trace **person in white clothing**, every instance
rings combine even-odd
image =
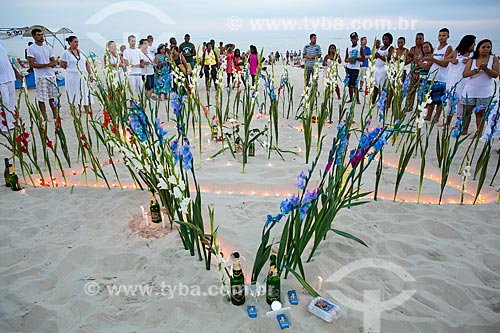
[[[124,70],[125,64],[121,54],[119,54],[117,50],[117,46],[115,41],[107,41],[107,47],[106,52],[104,56],[104,67],[111,76],[114,84],[119,84],[119,85],[123,84],[124,80]]]
[[[439,120],[443,107],[443,98],[446,92],[447,68],[450,61],[449,56],[452,51],[452,46],[446,43],[449,37],[449,30],[446,28],[442,28],[439,32],[438,37],[439,45],[434,50],[433,55],[424,59],[426,61],[432,62],[432,63],[428,76],[430,81],[434,80],[434,81],[431,87],[431,95],[432,103],[427,105],[427,113],[424,120],[428,121],[432,120],[436,124]],[[432,119],[432,115],[436,106],[436,113]]]
[[[142,66],[142,78],[145,83],[145,90],[148,97],[152,99],[152,94],[154,86],[154,80],[155,66],[154,61],[155,57],[150,55],[148,48],[148,43],[146,39],[141,39],[139,43],[139,47],[141,51],[141,55],[140,62]]]
[[[448,57],[450,63],[449,65],[446,86],[450,96],[448,103],[450,112],[449,110],[447,117],[447,125],[450,125],[453,115],[451,111],[454,107],[456,109],[457,116],[462,116],[463,112],[462,107],[464,106],[460,102],[462,93],[468,78],[463,78],[462,74],[469,59],[474,50],[476,37],[473,35],[464,35],[454,51]],[[455,103],[457,105],[451,105]]]
[[[135,47],[136,43],[136,38],[133,34],[128,37],[129,48],[126,49],[123,54],[124,57],[125,65],[131,69],[128,72],[128,77],[130,86],[130,90],[132,94],[131,99],[139,100],[141,95],[143,86],[142,73],[142,68],[145,66],[141,64],[141,51]]]
[[[374,85],[374,89],[372,99],[372,104],[375,104],[377,100],[379,92],[387,88],[387,68],[386,63],[390,61],[394,49],[392,45],[393,40],[393,36],[389,33],[385,33],[382,39],[384,45],[377,49],[374,56],[375,60],[375,69],[374,78],[375,82]]]
[[[27,55],[30,68],[34,70],[38,104],[42,115],[45,121],[47,121],[46,107],[45,104],[48,96],[48,101],[53,114],[53,118],[56,119],[58,115],[57,105],[54,101],[59,95],[55,73],[53,68],[57,65],[53,52],[53,49],[44,44],[44,35],[41,29],[36,28],[31,31],[31,35],[36,42],[27,48]]]
[[[15,83],[16,77],[22,80],[23,75],[14,67],[10,61],[6,50],[2,42],[0,40],[0,128],[2,132],[8,132],[14,128],[14,119],[13,115],[15,111],[16,96],[15,95]]]
[[[464,119],[462,129],[462,136],[467,134],[473,108],[478,107],[477,111],[475,115],[477,129],[477,133],[481,135],[484,122],[485,111],[490,105],[495,92],[494,80],[499,76],[500,67],[498,58],[491,53],[492,43],[489,39],[483,39],[477,45],[472,57],[468,62],[463,72],[463,78],[470,78],[466,83],[462,95],[462,103],[465,107],[464,114]]]
[[[79,43],[77,36],[71,36],[66,39],[70,47],[62,53],[60,60],[61,67],[66,70],[66,79],[65,83],[67,96],[69,103],[77,106],[81,114],[81,106],[83,105],[85,113],[89,113],[90,96],[89,91],[89,82],[93,80],[90,65],[85,55],[78,49]]]

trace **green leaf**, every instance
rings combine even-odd
[[[353,235],[349,233],[335,229],[331,228],[330,230],[336,233],[341,236],[346,238],[351,239],[367,247],[369,247],[368,246],[364,241]]]
[[[316,290],[305,280],[300,276],[297,272],[287,265],[285,265],[285,266],[289,272],[291,272],[295,277],[312,297],[316,297],[320,296]]]

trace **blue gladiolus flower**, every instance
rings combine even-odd
[[[293,206],[292,202],[288,199],[284,199],[280,204],[280,210],[283,215],[285,215],[289,213],[292,210]]]
[[[149,133],[148,128],[148,120],[142,109],[139,104],[135,103],[132,108],[129,114],[129,122],[128,124],[132,134],[137,136],[141,142],[147,141],[147,134]]]
[[[188,143],[187,143],[182,146],[182,153],[181,151],[182,157],[182,165],[183,169],[191,169],[192,167],[192,158],[193,160],[192,154],[190,150],[190,147]]]
[[[290,199],[290,201],[293,206],[293,207],[297,207],[300,204],[298,196],[294,194]]]
[[[161,126],[159,117],[158,119],[157,117],[155,120],[155,130],[157,135],[159,139],[160,145],[163,146],[165,141],[165,137],[167,133],[167,131]]]
[[[385,103],[387,98],[387,94],[386,91],[382,91],[380,95],[379,101],[377,105],[377,108],[383,111],[384,109],[385,111]]]
[[[302,222],[305,218],[310,207],[310,203],[307,203],[300,207],[299,210],[300,219]]]
[[[180,158],[180,155],[178,151],[178,141],[177,139],[173,139],[170,144],[170,148],[173,154],[174,160],[174,165],[175,163],[176,165]]]

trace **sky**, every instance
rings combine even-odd
[[[407,37],[407,47],[412,46],[416,32],[424,32],[427,40],[436,41],[438,30],[444,26],[451,30],[450,43],[454,46],[464,34],[473,34],[480,38],[487,37],[495,41],[500,32],[500,2],[493,0],[472,2],[463,0],[418,2],[418,7],[412,6],[412,1],[364,1],[290,0],[286,1],[266,0],[236,1],[217,0],[205,1],[131,1],[47,0],[39,1],[17,0],[2,3],[0,13],[1,28],[20,27],[41,24],[54,30],[64,27],[70,28],[79,39],[81,48],[101,53],[107,40],[115,40],[120,44],[124,43],[126,36],[132,33],[141,38],[151,33],[156,39],[155,44],[166,41],[173,35],[181,42],[185,33],[189,33],[196,46],[208,39],[233,43],[245,50],[252,44],[272,50],[301,49],[309,40],[309,34],[315,32],[318,36],[318,42],[325,49],[329,43],[336,43],[341,47],[347,44],[349,33],[353,31],[368,37],[370,43],[385,32],[392,32],[395,38],[402,36]],[[17,53],[22,50],[30,38],[3,40],[8,50]],[[500,50],[500,42],[493,45],[493,50]]]

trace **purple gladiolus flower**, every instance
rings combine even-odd
[[[305,182],[307,179],[307,177],[303,171],[301,171],[300,175],[297,177],[298,179],[297,183],[294,185],[301,190],[303,190],[305,187]]]

